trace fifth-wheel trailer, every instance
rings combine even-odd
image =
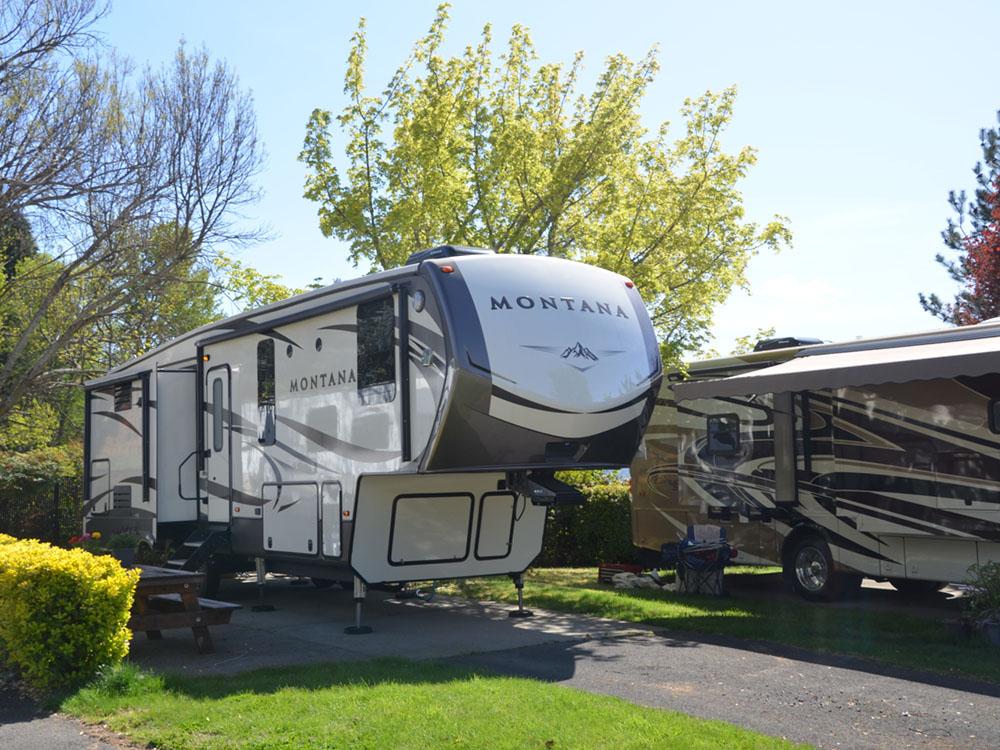
[[[722,526],[746,563],[781,565],[790,584],[807,599],[830,599],[858,584],[862,576],[888,580],[905,593],[930,592],[945,583],[964,580],[971,564],[1000,560],[1000,324],[983,324],[940,331],[835,344],[808,344],[792,339],[761,342],[757,351],[743,356],[701,361],[664,379],[650,424],[633,466],[633,542],[655,554],[695,522]]]
[[[109,533],[127,529],[181,550],[173,565],[193,570],[225,564],[307,575],[318,581],[353,577],[358,602],[369,584],[506,574],[519,579],[541,550],[547,504],[579,501],[580,495],[552,477],[556,470],[628,466],[652,410],[662,371],[654,330],[638,292],[628,278],[568,260],[445,246],[414,254],[405,266],[313,291],[197,329],[117,368],[86,386],[85,528]]]

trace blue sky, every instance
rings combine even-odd
[[[939,235],[951,213],[946,201],[949,189],[973,187],[972,166],[979,157],[978,130],[995,124],[1000,95],[994,48],[982,30],[998,28],[1000,4],[984,2],[703,3],[653,2],[477,2],[459,0],[453,6],[448,50],[457,51],[477,37],[484,23],[493,22],[495,43],[501,43],[513,22],[530,27],[542,61],[570,60],[577,49],[585,52],[588,85],[608,54],[620,51],[637,58],[659,43],[662,71],[643,104],[643,118],[651,129],[664,120],[677,121],[683,98],[736,83],[739,93],[734,122],[724,141],[730,151],[747,144],[759,149],[759,162],[742,187],[749,217],[763,222],[776,212],[791,218],[794,247],[777,255],[760,255],[750,264],[750,295],[737,290],[715,316],[715,348],[726,353],[735,337],[771,325],[784,335],[816,336],[834,340],[938,327],[917,303],[918,290],[949,292],[954,288],[932,256],[943,248]],[[304,169],[296,160],[309,113],[316,107],[338,110],[344,104],[341,88],[349,40],[361,15],[368,19],[370,85],[379,90],[433,17],[436,1],[276,2],[119,0],[100,27],[107,42],[138,63],[161,64],[171,56],[181,38],[228,62],[253,94],[269,161],[260,181],[266,195],[248,218],[269,225],[275,239],[245,251],[241,256],[265,272],[282,274],[288,284],[303,285],[316,276],[349,278],[365,271],[351,268],[344,245],[319,233],[314,205],[301,197]]]

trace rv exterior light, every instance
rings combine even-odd
[[[425,306],[425,293],[421,290],[416,290],[412,297],[412,302],[415,312],[422,312]]]
[[[625,283],[626,287],[632,289],[630,288],[634,288],[634,284],[635,283],[630,280],[626,280]]]
[[[203,354],[201,358],[202,360],[206,362],[209,361],[210,357],[211,356],[207,354]]]
[[[440,270],[444,273],[451,273],[454,271],[454,267],[450,265],[442,265],[441,267],[440,265]]]

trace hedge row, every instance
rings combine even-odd
[[[77,685],[93,676],[103,667],[121,662],[127,652],[130,635],[127,625],[139,572],[125,569],[113,557],[93,555],[81,549],[66,550],[35,540],[23,540],[0,534],[0,657],[7,666],[17,669],[27,684],[38,691],[48,691]]]
[[[580,489],[588,500],[583,505],[557,507],[549,510],[542,553],[535,564],[549,567],[570,566],[579,567],[596,565],[602,562],[632,562],[635,555],[631,534],[631,508],[628,483],[615,482]]]

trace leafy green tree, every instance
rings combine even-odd
[[[214,273],[220,294],[233,306],[240,310],[249,310],[286,299],[305,290],[289,287],[281,283],[281,276],[276,274],[265,274],[245,263],[220,252],[214,259]],[[314,288],[319,285],[314,284],[309,287]]]
[[[300,159],[307,165],[305,196],[317,203],[321,231],[350,243],[350,259],[382,269],[400,265],[413,250],[445,242],[491,247],[500,252],[535,253],[576,259],[623,273],[638,283],[669,355],[692,347],[703,338],[714,306],[745,281],[746,261],[761,248],[778,248],[791,238],[781,216],[762,227],[746,220],[738,184],[756,161],[752,148],[726,153],[720,141],[733,113],[734,88],[685,101],[680,135],[672,143],[666,122],[650,135],[640,122],[640,104],[658,69],[654,50],[637,62],[620,53],[609,57],[591,93],[578,92],[582,53],[570,65],[538,62],[527,28],[514,26],[502,55],[493,57],[491,26],[486,26],[478,43],[453,58],[441,55],[449,6],[441,5],[427,35],[420,39],[380,94],[367,93],[364,64],[368,53],[364,19],[353,37],[343,87],[348,103],[338,116],[317,108],[309,119]],[[339,147],[345,150],[346,166],[340,167]]]

